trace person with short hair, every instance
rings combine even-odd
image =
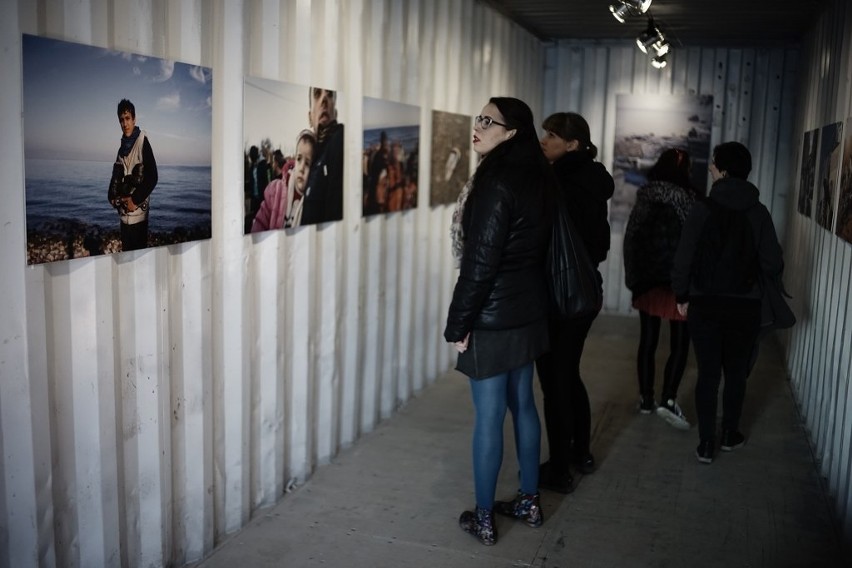
[[[709,169],[713,182],[708,199],[696,202],[686,220],[675,256],[672,272],[672,288],[676,297],[678,311],[687,318],[698,369],[695,398],[700,440],[695,454],[699,462],[709,465],[714,460],[716,447],[716,424],[718,391],[724,373],[722,430],[719,448],[723,451],[731,451],[745,444],[745,437],[739,429],[751,356],[760,332],[762,281],[780,277],[783,267],[782,252],[770,212],[759,200],[759,189],[746,180],[752,168],[751,153],[742,143],[726,142],[715,147]],[[719,256],[726,251],[733,251],[732,258]]]
[[[115,161],[108,191],[108,200],[118,213],[120,218],[120,235],[123,251],[143,249],[148,246],[148,233],[150,196],[158,181],[157,164],[147,134],[136,125],[136,116],[135,107],[129,99],[122,99],[117,105],[117,114],[122,133],[119,149]]]
[[[340,220],[343,216],[343,159],[344,125],[337,121],[336,92],[318,87],[309,87],[309,124],[315,135],[317,141],[314,153],[314,159],[308,178],[303,200],[301,225]]]

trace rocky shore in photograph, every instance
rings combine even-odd
[[[70,219],[64,219],[45,224],[36,229],[27,231],[27,261],[30,265],[122,252],[119,228],[106,230]],[[149,232],[148,248],[211,238],[211,229],[209,225],[190,228],[181,228],[168,232]]]

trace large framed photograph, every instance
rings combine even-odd
[[[363,216],[390,213],[417,207],[418,189],[420,117],[420,107],[369,97],[363,99],[363,143],[362,174],[363,178],[362,211]]]
[[[843,123],[839,122],[823,126],[820,134],[818,174],[814,208],[815,218],[818,224],[827,230],[832,231],[834,222],[836,189],[840,172]]]
[[[470,161],[472,142],[472,120],[470,116],[434,110],[432,110],[431,167],[430,206],[436,206],[450,204],[456,201],[464,185],[470,176]]]
[[[688,151],[692,163],[691,183],[700,193],[705,193],[707,186],[713,104],[713,95],[679,96],[641,95],[617,95],[612,177],[615,181],[615,188],[610,207],[610,223],[614,233],[622,233],[634,203],[637,189],[646,183],[646,173],[665,149],[678,148]]]
[[[244,233],[256,233],[279,229],[294,229],[299,226],[341,220],[343,216],[344,125],[337,106],[338,92],[319,86],[307,86],[247,76],[244,80]]]
[[[852,243],[852,117],[847,117],[845,127],[845,132],[840,169],[840,177],[838,193],[838,205],[837,209],[836,234],[848,242]]]
[[[22,38],[23,70],[25,182],[28,265],[135,250],[211,238],[211,187],[212,71],[207,67],[25,34]]]

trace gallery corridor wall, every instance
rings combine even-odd
[[[419,184],[422,194],[415,210],[365,219],[361,217],[361,102],[364,95],[420,106],[422,140],[429,141],[432,109],[475,116],[490,95],[513,95],[528,101],[539,115],[545,51],[538,40],[479,2],[397,0],[222,0],[43,2],[4,0],[0,26],[0,184],[0,512],[0,566],[178,566],[201,558],[263,508],[283,499],[287,491],[379,423],[450,367],[454,358],[440,335],[455,275],[449,251],[450,206],[428,206],[429,144],[421,144]],[[22,32],[210,67],[213,77],[212,236],[210,240],[100,257],[26,266],[21,38]],[[335,89],[346,124],[343,221],[255,235],[243,235],[243,80],[245,75]],[[114,106],[103,111],[115,121]]]

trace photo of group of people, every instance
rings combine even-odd
[[[798,213],[810,218],[813,199],[813,193],[816,176],[817,150],[818,146],[818,128],[804,133],[799,191],[797,206]]]
[[[245,234],[339,220],[343,218],[343,170],[344,126],[338,115],[336,91],[314,86],[310,87],[259,78],[246,77],[244,84],[244,127],[245,131],[244,172]]]
[[[23,70],[27,264],[39,264],[211,238],[212,74],[210,68],[25,34],[22,38]]]
[[[419,158],[420,107],[365,97],[363,104],[363,119],[364,123],[362,167],[363,188],[362,201],[362,215],[367,216],[411,209],[417,207]]]

